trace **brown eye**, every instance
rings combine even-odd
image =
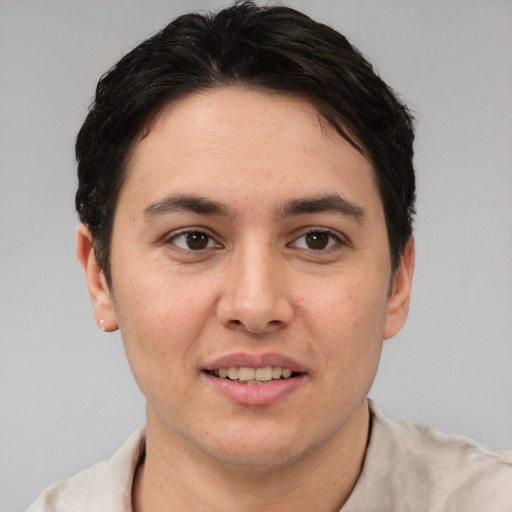
[[[303,234],[290,244],[292,246],[300,249],[304,249],[318,251],[328,250],[332,247],[339,245],[344,245],[340,238],[330,231],[319,229],[317,230],[312,230]]]
[[[204,249],[208,246],[209,236],[202,232],[191,232],[187,234],[186,240],[188,248],[192,250],[199,250]]]
[[[305,241],[308,248],[315,250],[319,250],[324,249],[328,246],[330,239],[330,234],[326,232],[311,232],[305,235]]]
[[[182,249],[193,251],[199,251],[218,246],[207,233],[200,231],[185,231],[173,236],[170,240],[173,244]]]

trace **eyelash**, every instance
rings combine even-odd
[[[306,251],[310,251],[314,253],[326,253],[337,249],[341,245],[348,245],[338,234],[324,228],[311,228],[294,239],[286,246],[297,248]],[[165,240],[165,244],[172,244],[178,250],[190,253],[202,253],[209,249],[222,248],[222,245],[215,240],[215,238],[202,228],[188,228],[172,234]],[[300,247],[297,242],[311,235],[320,235],[321,237],[328,236],[327,246],[315,248],[309,247]],[[205,238],[197,240],[200,243],[206,239],[206,246],[194,249],[190,247],[182,247],[175,242],[179,239],[183,239],[188,246],[188,241],[186,238],[193,235],[198,235]],[[211,247],[212,241],[214,245]]]
[[[207,247],[214,241],[216,249],[222,246],[216,242],[213,236],[212,236],[207,232],[203,229],[199,228],[193,229],[189,229],[185,229],[176,233],[172,233],[164,242],[173,245],[178,249],[187,252],[195,252],[199,253],[211,248],[213,247]],[[207,246],[203,248],[196,249],[181,247],[177,245],[176,240],[180,238],[184,239],[186,244],[187,242],[186,237],[190,236],[195,234],[207,237]]]
[[[339,245],[346,245],[339,235],[327,229],[323,228],[311,228],[303,233],[298,237],[293,240],[289,245],[295,244],[296,248],[320,253],[321,252],[325,253],[337,249]],[[297,242],[301,239],[305,239],[309,235],[318,235],[330,237],[328,243],[331,244],[326,247],[317,248],[307,247],[297,247]]]

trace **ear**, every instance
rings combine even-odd
[[[97,325],[103,330],[111,332],[118,328],[117,320],[114,309],[112,297],[103,272],[98,263],[95,254],[92,242],[92,237],[87,227],[83,223],[78,228],[76,248],[78,258],[84,271],[90,298],[92,304]]]
[[[414,270],[415,254],[414,240],[411,238],[406,245],[403,253],[401,257],[399,267],[395,272],[393,278],[391,291],[388,302],[388,307],[384,339],[389,339],[398,333],[404,324],[408,315],[412,282],[413,274]]]

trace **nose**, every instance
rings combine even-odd
[[[228,269],[224,277],[223,293],[219,300],[217,307],[217,316],[220,322],[227,328],[244,330],[250,333],[259,334],[276,331],[289,325],[293,316],[293,309],[289,296],[289,287],[286,286],[283,265],[278,255],[273,255],[271,250],[263,250],[253,247],[233,256],[228,263]]]

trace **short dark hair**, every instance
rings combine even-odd
[[[99,80],[94,101],[76,140],[79,185],[76,197],[76,206],[80,219],[90,230],[97,259],[110,286],[110,246],[116,202],[125,177],[125,169],[135,143],[146,135],[156,114],[168,103],[192,92],[223,86],[233,85],[298,94],[308,100],[339,133],[372,162],[385,213],[392,268],[396,269],[406,244],[411,237],[415,198],[415,178],[412,160],[414,132],[411,114],[395,93],[374,71],[370,63],[340,33],[291,8],[280,6],[257,7],[253,2],[243,1],[215,13],[194,13],[181,16],[128,53]]]

